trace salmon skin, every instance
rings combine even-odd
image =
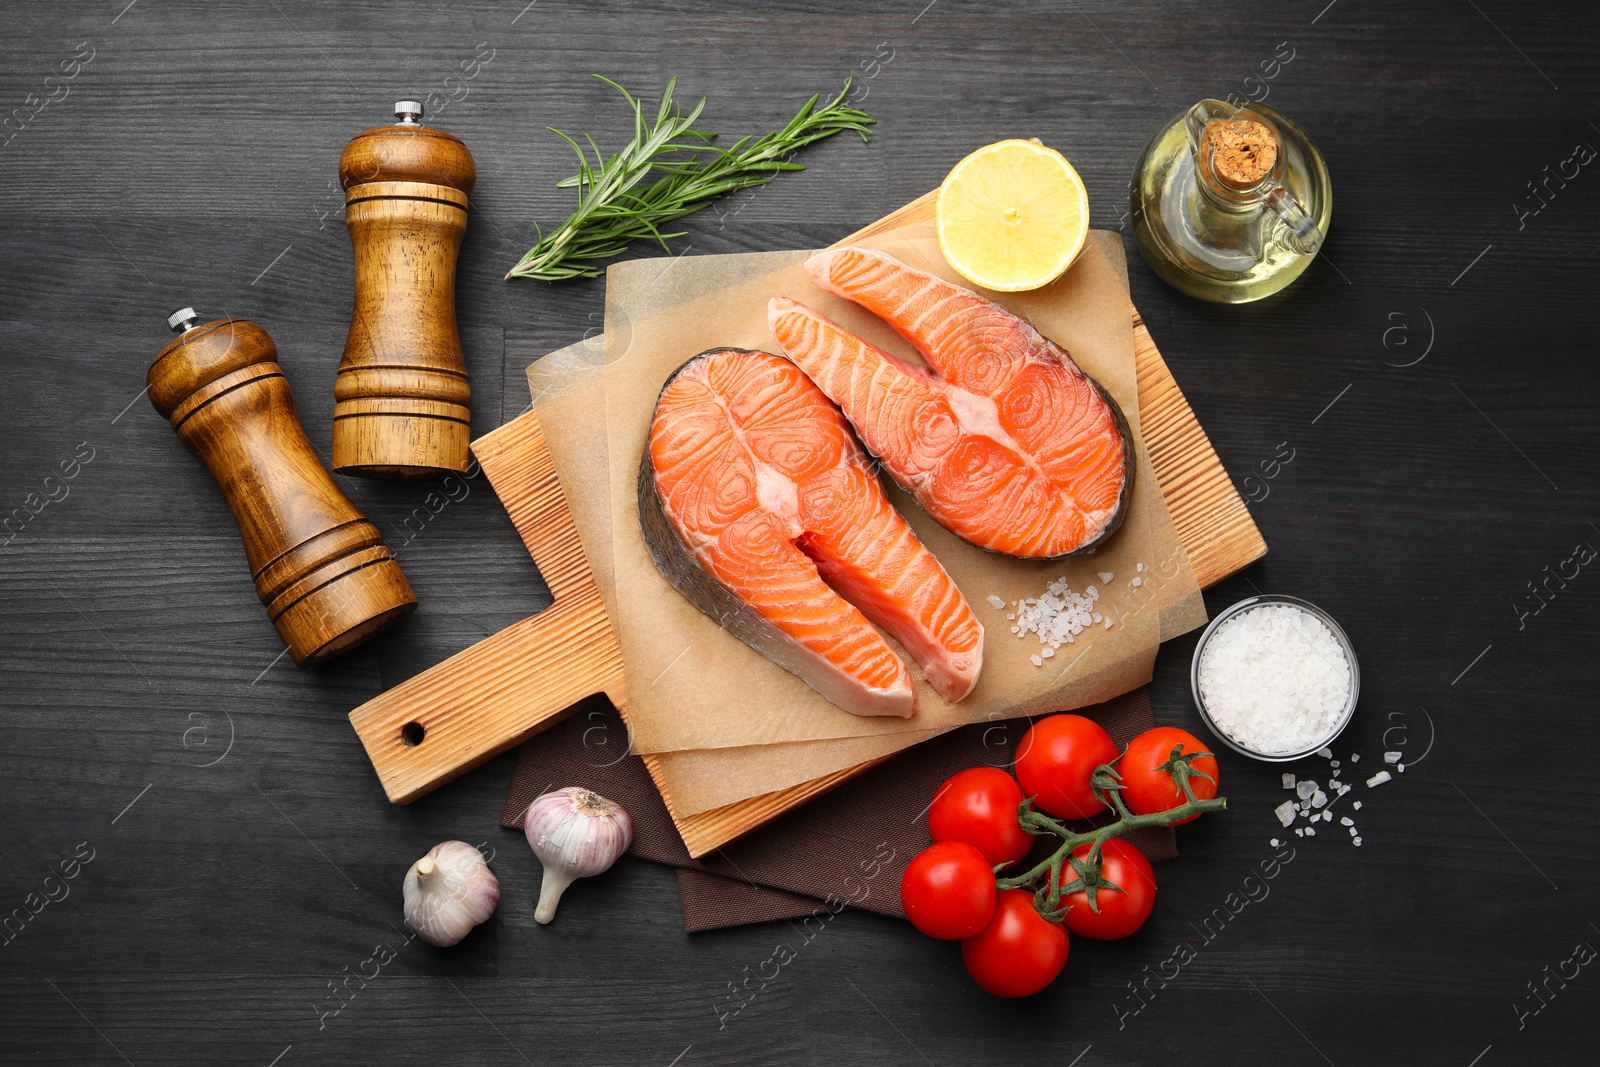
[[[984,632],[959,589],[889,501],[870,463],[840,412],[793,363],[769,353],[722,347],[697,355],[672,374],[659,395],[639,473],[638,500],[643,539],[658,570],[689,600],[758,652],[795,674],[837,706],[858,715],[913,716],[917,705],[911,672],[872,623],[894,636],[920,664],[931,687],[950,702],[970,693],[981,669]]]
[[[936,521],[972,545],[1019,558],[1054,559],[1088,551],[1105,541],[1120,525],[1132,494],[1134,450],[1127,422],[1113,398],[1075,364],[1068,353],[1004,307],[877,251],[850,247],[819,252],[804,267],[818,287],[857,303],[887,321],[921,353],[929,366],[915,366],[867,343],[803,304],[781,297],[769,302],[769,325],[784,352],[840,407],[870,452]]]

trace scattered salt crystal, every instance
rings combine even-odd
[[[1340,818],[1340,824],[1349,827],[1353,826],[1353,820],[1347,816]]]
[[[1282,776],[1282,784],[1284,789],[1294,789],[1296,784],[1295,774],[1291,773],[1284,773]]]
[[[1349,833],[1352,838],[1356,837],[1358,832],[1356,828],[1352,824],[1349,828]]]
[[[1331,779],[1328,784],[1329,789],[1333,790],[1336,792],[1342,788],[1343,783],[1335,779]]]
[[[1040,655],[1036,654],[1032,654],[1029,658],[1033,665],[1037,667],[1042,666],[1043,661]]]
[[[1352,682],[1351,666],[1335,634],[1317,616],[1290,604],[1262,604],[1226,618],[1208,638],[1201,654],[1198,674],[1201,699],[1208,715],[1222,732],[1247,749],[1269,755],[1294,753],[1331,735],[1339,726],[1348,705]],[[1333,752],[1324,746],[1317,753],[1331,760]]]
[[[992,608],[999,610],[1006,608],[1006,601],[995,595],[992,594],[987,597],[987,601]]]
[[[1043,594],[1036,598],[1024,598],[1016,602],[1015,623],[1011,630],[1020,637],[1029,633],[1037,635],[1040,644],[1056,650],[1101,618],[1092,611],[1099,598],[1099,591],[1092,585],[1083,593],[1074,592],[1065,577],[1049,581]],[[1108,619],[1104,626],[1111,627]]]
[[[1332,822],[1332,814],[1331,810],[1325,810],[1322,811],[1322,821],[1327,822]]]
[[[1273,837],[1275,838],[1270,839],[1269,844],[1271,847],[1276,848],[1280,846],[1280,839]]]
[[[1098,623],[1103,621],[1103,616],[1097,612],[1092,614],[1092,622]]]
[[[1015,620],[1015,614],[1008,613],[1006,616],[1007,620]],[[1014,633],[1016,628],[1013,628]]]
[[[1306,832],[1305,828],[1296,828],[1295,833],[1297,837],[1304,837]]]
[[[1376,774],[1367,780],[1367,786],[1370,788],[1375,787],[1391,780],[1391,775],[1386,771],[1381,771]]]
[[[1399,762],[1396,766],[1397,771],[1402,773],[1406,770],[1405,764]]]
[[[1340,761],[1336,759],[1331,760],[1330,765],[1334,770],[1340,767]]]
[[[1362,845],[1362,840],[1360,836],[1355,836],[1352,840],[1353,845],[1358,847]]]
[[[1113,620],[1109,618],[1105,618],[1103,624],[1103,628],[1109,630],[1113,624]]]
[[[1360,810],[1362,806],[1362,802],[1358,800],[1353,803],[1353,810]]]
[[[1399,762],[1402,757],[1402,753],[1397,751],[1387,751],[1382,755],[1385,762],[1392,765]]]
[[[1046,647],[1041,651],[1040,655],[1044,658],[1050,658],[1054,656],[1055,652],[1054,648]]]
[[[1332,760],[1333,756],[1331,749],[1326,746],[1318,749],[1315,754],[1327,759]]]
[[[1288,827],[1294,822],[1296,815],[1296,809],[1293,801],[1285,801],[1274,809],[1274,814],[1279,818],[1280,822],[1284,827]]]
[[[1146,568],[1144,563],[1142,562],[1136,564],[1136,571],[1141,573],[1145,571]]]
[[[1319,809],[1325,806],[1328,800],[1326,793],[1319,789],[1316,790],[1311,799],[1312,806]]]
[[[1350,759],[1352,763],[1359,762],[1360,757],[1359,753],[1352,753]]]
[[[1134,587],[1141,587],[1143,584],[1143,579],[1140,577],[1136,577],[1132,579],[1131,584]]]
[[[1317,785],[1315,781],[1311,780],[1302,780],[1296,784],[1296,793],[1299,798],[1303,799],[1309,799],[1317,790]]]
[[[1098,576],[1102,582],[1108,584],[1113,581],[1115,576],[1113,572],[1098,572]]]
[[[1342,796],[1353,788],[1350,785],[1341,783],[1337,791],[1337,796]]]
[[[1308,826],[1305,829],[1305,836],[1311,837],[1316,835],[1316,832],[1314,828]]]

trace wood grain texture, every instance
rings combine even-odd
[[[1586,3],[1173,3],[1155,0],[860,5],[829,0],[380,3],[11,0],[0,23],[0,285],[6,416],[0,423],[0,513],[27,517],[0,538],[0,916],[10,915],[83,840],[98,855],[0,951],[0,1060],[61,1065],[570,1064],[746,1065],[1071,1063],[1084,1067],[1182,1062],[1591,1066],[1600,988],[1591,965],[1521,1026],[1512,1008],[1583,939],[1598,946],[1600,811],[1593,804],[1600,603],[1590,567],[1538,609],[1526,585],[1600,537],[1593,298],[1600,201],[1594,165],[1532,197],[1581,140],[1600,148],[1600,7]],[[1123,232],[1128,173],[1147,136],[1201,96],[1262,95],[1311,131],[1332,167],[1336,208],[1325,254],[1286,292],[1248,308],[1214,308],[1176,295],[1129,248],[1132,297],[1273,552],[1205,594],[1213,612],[1257,591],[1302,595],[1337,616],[1360,655],[1364,694],[1338,755],[1405,749],[1408,771],[1361,795],[1364,844],[1291,838],[1296,857],[1213,939],[1195,932],[1272,853],[1280,770],[1326,779],[1322,760],[1267,769],[1226,751],[1219,758],[1230,811],[1185,827],[1146,928],[1120,943],[1075,942],[1062,979],[1027,1005],[991,1000],[971,987],[955,948],[868,913],[684,936],[672,872],[632,859],[569,890],[555,924],[532,922],[540,870],[518,835],[496,829],[512,761],[504,756],[409,806],[390,805],[346,716],[354,706],[549,605],[551,595],[482,474],[417,483],[334,477],[394,548],[420,603],[404,623],[316,670],[295,670],[264,617],[226,500],[140,395],[166,312],[187,304],[260,323],[273,335],[312,447],[328,461],[334,381],[355,292],[335,162],[351,135],[409,96],[473,148],[479,172],[458,268],[457,307],[477,426],[498,426],[525,408],[525,364],[601,326],[604,284],[502,284],[509,264],[573,208],[571,151],[542,127],[592,133],[603,152],[625,143],[633,120],[598,71],[652,98],[671,76],[726,141],[780,126],[810,93],[834,90],[852,70],[878,123],[872,144],[835,137],[796,156],[807,168],[683,220],[673,250],[701,254],[819,247],[932,188],[963,154],[1003,136],[1037,136],[1069,156],[1088,186],[1094,225]],[[450,838],[488,844],[504,893],[498,915],[452,951],[411,944],[347,1003],[331,993],[382,943],[401,948],[400,882],[408,863]],[[1202,732],[1189,692],[1190,636],[1162,648],[1152,689],[1158,721]],[[36,513],[27,503],[80,447],[91,459]],[[622,752],[617,730],[589,736],[595,763]],[[1298,55],[1273,78],[1259,68],[1285,40]],[[1123,1018],[1130,984],[1148,981],[1149,1005]],[[61,98],[61,63],[93,53]],[[1179,944],[1199,956],[1158,984]],[[780,942],[796,954],[774,980],[769,960]]]
[[[531,412],[474,443],[475,454],[506,507],[555,600],[549,608],[502,631],[376,697],[349,713],[390,801],[407,804],[525,740],[563,716],[583,697],[604,692],[621,708],[626,702],[620,651],[536,418]]]

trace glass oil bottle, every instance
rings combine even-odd
[[[1242,303],[1260,299],[1284,288],[1306,270],[1321,247],[1331,219],[1331,183],[1323,157],[1303,128],[1276,110],[1260,104],[1239,107],[1207,98],[1178,116],[1153,137],[1141,155],[1130,184],[1130,213],[1141,252],[1157,275],[1184,293],[1213,302]]]

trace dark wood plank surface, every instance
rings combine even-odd
[[[1600,148],[1600,10],[1589,4],[1156,3],[654,4],[97,0],[7,4],[0,28],[0,93],[16,108],[66,59],[94,52],[69,89],[0,148],[0,341],[5,373],[0,512],[23,507],[74,454],[93,457],[0,551],[1,915],[36,905],[57,862],[79,855],[76,876],[0,947],[0,1061],[23,1063],[934,1063],[1294,1063],[1591,1064],[1600,972],[1550,979],[1581,943],[1600,946],[1596,578],[1586,567],[1536,613],[1529,589],[1586,543],[1600,548],[1600,379],[1592,368],[1600,188],[1593,166],[1531,192],[1583,142]],[[855,69],[881,126],[870,147],[838,138],[806,153],[809,168],[689,220],[681,247],[700,253],[823,245],[932,187],[964,152],[1001,136],[1036,135],[1067,152],[1088,181],[1096,226],[1125,229],[1125,182],[1138,150],[1158,125],[1200,96],[1262,91],[1244,80],[1286,40],[1296,55],[1265,87],[1319,139],[1335,175],[1336,207],[1326,258],[1280,298],[1237,310],[1182,299],[1132,256],[1134,298],[1272,546],[1267,560],[1207,596],[1213,611],[1260,588],[1305,596],[1341,619],[1362,657],[1362,708],[1338,750],[1375,770],[1386,746],[1404,750],[1415,766],[1363,797],[1361,849],[1333,827],[1295,845],[1294,859],[1211,940],[1198,930],[1272,851],[1279,770],[1223,755],[1231,812],[1184,829],[1149,926],[1123,944],[1076,943],[1063,981],[1029,1004],[993,1002],[965,981],[956,951],[879,916],[842,914],[733,1018],[729,992],[797,931],[784,925],[685,937],[670,870],[632,861],[574,890],[550,928],[531,921],[538,869],[520,838],[495,827],[510,762],[500,759],[407,809],[388,806],[344,714],[366,698],[548,603],[548,594],[486,484],[431,516],[424,486],[339,481],[391,538],[423,604],[400,629],[314,673],[290,666],[254,595],[223,499],[139,394],[173,306],[252,318],[274,334],[312,440],[325,449],[353,282],[335,170],[344,141],[483,54],[493,57],[435,119],[473,148],[480,170],[459,276],[460,314],[479,433],[523,408],[522,367],[503,360],[507,329],[559,347],[600,326],[604,285],[502,284],[509,263],[568,208],[568,155],[546,124],[618,143],[628,119],[595,71],[653,95],[671,74],[725,133],[763,132]],[[409,861],[450,836],[489,843],[506,893],[499,916],[454,952],[402,946],[399,881]],[[1198,728],[1186,687],[1192,636],[1163,650],[1155,688],[1159,719]],[[1197,954],[1135,1013],[1129,985],[1162,971],[1180,943]],[[381,945],[398,955],[354,995],[331,992]],[[1295,456],[1273,479],[1242,483],[1283,441]]]

